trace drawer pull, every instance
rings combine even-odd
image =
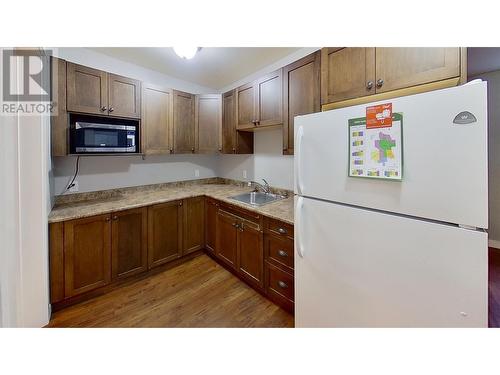
[[[278,228],[278,232],[281,234],[286,234],[287,232],[287,230],[283,228],[279,227],[281,228]]]
[[[283,257],[287,257],[288,255],[288,253],[287,252],[283,250],[279,250],[278,253],[279,256]]]
[[[288,287],[288,286],[285,282],[281,281],[278,281],[278,283],[279,287],[284,289]]]

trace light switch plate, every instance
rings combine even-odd
[[[200,172],[199,169],[195,169],[195,177],[199,177],[200,176]]]
[[[244,179],[248,178],[247,177],[247,170],[243,170],[242,173]]]

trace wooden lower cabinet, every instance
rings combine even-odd
[[[205,202],[205,246],[206,250],[212,253],[215,253],[216,243],[216,234],[217,232],[216,227],[217,219],[217,215],[219,204],[214,200],[208,197]]]
[[[204,248],[226,267],[252,287],[289,311],[293,313],[294,276],[293,245],[293,226],[274,219],[263,217],[258,213],[214,199],[201,196],[85,218],[50,224],[50,299],[57,309],[105,292],[127,277],[146,274],[151,269],[168,263],[194,252]]]
[[[92,217],[68,221],[64,223],[64,293],[66,297],[71,297],[109,284],[111,280],[111,215],[107,214]]]
[[[263,240],[263,234],[262,230],[258,224],[246,221],[240,221],[238,230],[237,263],[237,268],[240,275],[250,283],[259,288],[264,288],[264,273]]]
[[[149,269],[163,264],[182,256],[182,201],[171,202],[159,204],[148,207],[148,267]]]
[[[143,272],[147,270],[147,208],[143,207],[119,212],[112,214],[112,276],[113,280],[126,277]]]
[[[233,269],[236,269],[238,236],[238,230],[237,225],[238,221],[238,217],[230,213],[220,209],[217,213],[217,220],[216,225],[217,229],[216,240],[216,256],[226,264]]]
[[[205,246],[205,198],[201,196],[184,200],[183,225],[183,255],[185,255],[204,248]]]

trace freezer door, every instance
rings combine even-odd
[[[487,237],[486,233],[445,225],[310,199],[296,197],[295,307],[295,327],[487,327],[488,302]]]
[[[365,117],[367,104],[304,116],[296,117],[295,192],[300,195],[350,204],[447,222],[484,228],[488,225],[487,202],[487,133],[486,82],[481,82],[459,87],[384,101],[392,102],[393,112],[403,113],[403,178],[402,182],[353,177],[348,177],[348,119]],[[468,124],[453,124],[454,117],[464,111],[470,111],[478,121]]]

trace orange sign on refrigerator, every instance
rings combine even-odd
[[[392,127],[392,103],[387,103],[369,107],[366,108],[366,129],[375,128]]]

